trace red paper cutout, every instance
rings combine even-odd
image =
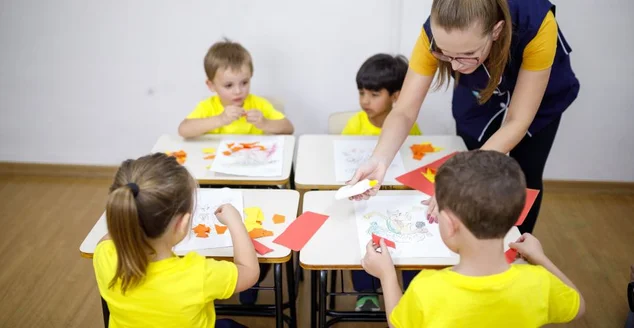
[[[508,263],[510,264],[516,260],[518,254],[517,250],[515,250],[511,248],[510,248],[505,252],[505,256]]]
[[[533,189],[526,189],[526,200],[525,205],[522,211],[518,220],[515,224],[515,226],[520,226],[524,221],[526,217],[534,203],[539,193],[539,190]]]
[[[329,216],[308,211],[304,213],[292,222],[283,233],[280,234],[273,242],[286,247],[295,251],[300,251],[329,217]]]
[[[396,246],[394,242],[385,238],[378,236],[377,235],[373,233],[372,236],[372,240],[375,245],[379,245],[380,243],[380,239],[383,238],[385,242],[386,246],[390,247],[395,249],[396,247],[394,246]]]
[[[428,168],[437,171],[440,167],[443,164],[450,158],[458,152],[454,152],[439,159],[433,162],[409,172],[396,178],[396,180],[404,185],[409,187],[420,191],[431,196],[435,195],[434,194],[434,184],[422,175],[424,174]]]
[[[263,255],[273,251],[274,250],[261,243],[253,239],[251,239],[255,249],[258,254]]]

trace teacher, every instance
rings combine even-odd
[[[386,119],[377,145],[371,158],[360,166],[349,183],[368,178],[382,182],[387,169],[415,122],[422,104],[437,73],[435,89],[449,84],[452,77],[454,82],[452,107],[457,133],[464,141],[469,150],[484,149],[508,153],[518,161],[525,175],[528,188],[541,189],[543,171],[563,113],[576,98],[579,91],[579,82],[571,68],[569,56],[571,49],[562,34],[555,19],[555,6],[547,0],[433,0],[430,16],[424,24],[411,56],[409,67],[398,101]],[[524,223],[519,227],[521,232],[532,232],[538,215],[542,196],[540,192]],[[434,197],[426,201],[433,216],[438,214]],[[365,199],[376,194],[380,184],[355,199]]]

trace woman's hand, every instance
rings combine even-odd
[[[364,179],[376,180],[378,182],[374,187],[360,195],[354,196],[349,199],[354,200],[366,200],[370,197],[376,195],[382,183],[388,167],[384,161],[371,157],[368,161],[362,164],[356,171],[351,179],[345,184],[349,185],[353,185],[360,181]]]

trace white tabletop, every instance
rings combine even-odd
[[[245,208],[252,207],[260,207],[265,218],[262,224],[264,229],[273,231],[273,236],[255,239],[273,250],[274,251],[264,255],[258,255],[260,262],[267,262],[271,263],[286,262],[290,257],[291,251],[285,247],[272,242],[275,238],[281,234],[296,217],[299,203],[299,192],[292,190],[248,189],[240,189],[243,194],[243,200]],[[97,244],[107,232],[107,227],[105,213],[99,219],[88,235],[86,237],[80,247],[81,254],[85,257],[92,257]],[[233,248],[231,247],[201,250],[197,251],[201,255],[214,258],[233,258]],[[284,223],[276,224],[271,221],[274,214],[284,215],[286,218]],[[188,252],[176,252],[177,255],[184,255]]]
[[[310,211],[330,216],[323,225],[300,252],[300,262],[303,267],[309,269],[361,269],[360,261],[361,257],[354,207],[352,201],[346,200],[334,200],[335,191],[312,191],[304,194],[303,203],[303,211]],[[397,258],[393,259],[395,266],[404,269],[420,269],[428,267],[444,267],[458,264],[459,256],[452,253],[452,257],[442,258],[421,257],[417,258]],[[378,195],[421,195],[421,200],[428,197],[419,192],[410,190],[381,190]],[[508,249],[508,243],[516,240],[521,235],[517,227],[513,227],[507,234],[505,238],[505,250]]]
[[[282,175],[277,177],[251,177],[223,174],[212,172],[207,168],[213,161],[203,159],[208,154],[203,154],[202,149],[211,147],[218,149],[221,139],[244,138],[244,135],[237,136],[233,135],[216,135],[208,134],[197,138],[189,139],[183,139],[182,137],[169,135],[162,135],[158,140],[152,149],[152,152],[162,152],[184,150],[187,154],[187,158],[184,165],[194,177],[201,184],[232,185],[279,185],[286,184],[289,179],[293,160],[295,145],[295,137],[291,135],[284,135],[284,151]]]
[[[336,189],[345,184],[336,180],[333,147],[333,140],[378,140],[378,137],[349,136],[335,135],[303,135],[299,137],[297,156],[295,166],[295,181],[297,189],[308,190],[314,189],[329,190]],[[405,173],[434,161],[456,151],[467,151],[466,146],[461,138],[457,136],[409,136],[399,150],[405,167]],[[421,161],[414,160],[410,145],[419,144],[424,142],[431,142],[434,146],[444,148],[440,151],[426,154]],[[399,183],[384,181],[383,186],[392,187],[397,186],[407,189]]]

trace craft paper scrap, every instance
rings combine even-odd
[[[539,193],[539,190],[533,189],[526,189],[526,199],[524,207],[517,222],[516,222],[515,226],[517,226],[521,225],[524,221],[535,201]]]
[[[261,229],[262,227],[261,223],[262,223],[264,217],[262,212],[259,207],[244,208],[245,219],[244,221],[246,229],[249,232],[255,229]]]
[[[165,152],[166,155],[175,157],[178,163],[182,165],[183,164],[185,163],[187,157],[187,153],[183,150],[178,150],[180,151],[171,151]]]
[[[506,259],[509,264],[515,261],[517,257],[518,253],[517,250],[516,250],[509,248],[505,253],[505,255]]]
[[[272,219],[273,223],[276,224],[280,224],[285,222],[285,215],[275,214]]]
[[[437,173],[435,169],[427,168],[422,174],[426,179],[432,183],[435,183],[435,179],[436,173]]]
[[[253,244],[256,251],[259,255],[264,255],[273,251],[274,250],[261,243],[253,239],[251,239]]]
[[[345,140],[333,140],[334,161],[335,165],[334,169],[336,181],[344,183],[350,180],[357,168],[369,159],[377,143],[377,140],[353,140],[347,139]],[[384,182],[395,182],[396,177],[404,173],[405,171],[403,160],[399,151],[390,165],[387,170],[384,178]]]
[[[214,172],[233,175],[244,176],[264,177],[281,176],[283,167],[284,141],[284,137],[278,136],[259,136],[255,137],[234,137],[230,140],[223,139],[220,144],[214,161],[210,170]]]
[[[308,211],[304,213],[291,223],[284,232],[277,237],[273,242],[286,247],[295,251],[300,251],[325,222],[330,217],[328,216]]]
[[[386,245],[387,246],[392,248],[396,248],[396,246],[394,242],[385,238],[378,236],[377,235],[373,233],[371,237],[372,237],[373,244],[378,245],[380,245],[380,239],[383,238]]]
[[[451,257],[452,253],[443,242],[440,235],[439,225],[427,223],[427,206],[420,204],[420,195],[380,196],[375,196],[364,202],[354,202],[358,238],[361,254],[365,254],[367,241],[375,235],[394,242],[394,248],[389,251],[393,258],[436,257]]]
[[[424,156],[425,154],[430,153],[437,152],[443,150],[443,148],[439,147],[434,147],[431,143],[427,142],[419,144],[413,144],[410,148],[412,151],[413,155],[413,159],[417,160],[421,160]]]
[[[226,233],[227,227],[219,221],[215,215],[217,208],[224,204],[232,204],[241,214],[243,206],[243,198],[241,190],[233,190],[228,188],[216,189],[199,188],[196,192],[196,204],[191,221],[192,221],[192,228],[187,236],[173,249],[176,251],[186,251],[226,247],[232,246],[230,234]]]
[[[434,196],[434,182],[431,181],[431,176],[428,172],[437,172],[440,167],[450,158],[458,152],[454,152],[439,159],[433,162],[418,168],[396,178],[396,180],[404,185],[416,190],[418,190],[430,196]],[[433,175],[433,179],[435,182],[435,173]]]
[[[201,151],[205,154],[215,154],[216,150],[216,149],[212,147],[207,147],[209,148],[205,148]]]
[[[253,239],[261,238],[271,236],[273,236],[273,232],[262,228],[257,228],[250,231],[249,232],[249,236]]]

